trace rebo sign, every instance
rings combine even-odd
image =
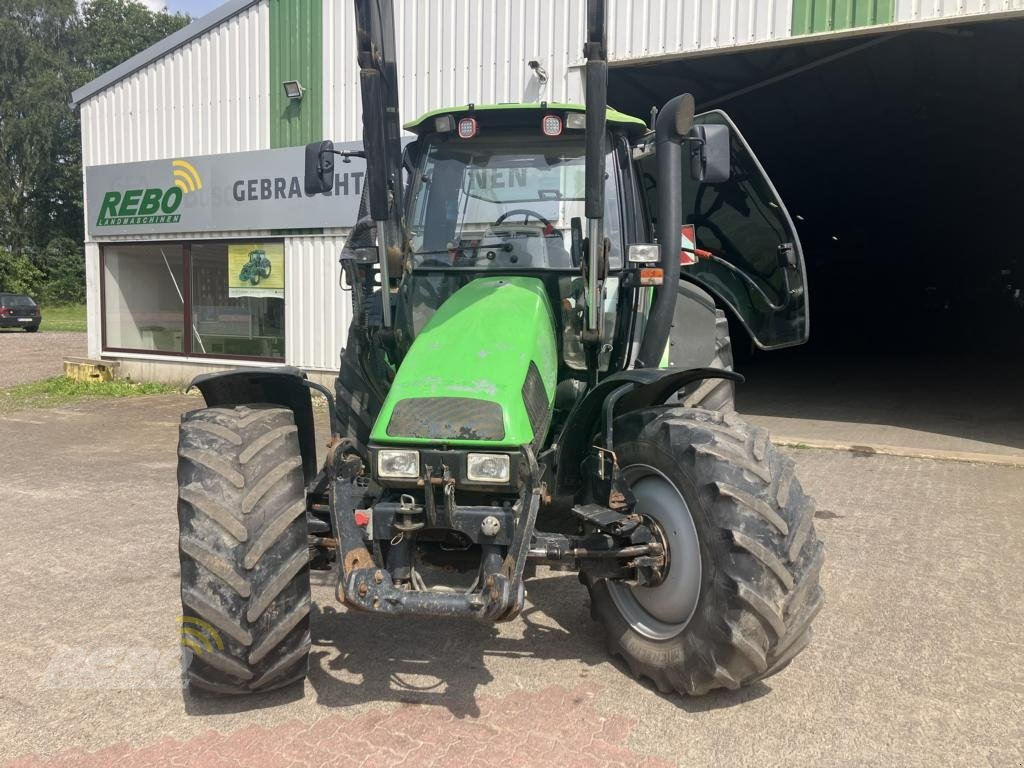
[[[354,224],[366,166],[358,157],[336,166],[335,185],[328,193],[306,196],[300,179],[304,166],[304,148],[291,148],[90,167],[86,168],[87,214],[90,239],[102,239],[107,235],[349,227]],[[360,149],[359,142],[338,145],[342,148]]]

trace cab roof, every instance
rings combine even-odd
[[[501,117],[496,113],[507,112],[509,117],[526,117],[531,112],[535,112],[539,121],[541,115],[553,112],[558,113],[576,112],[585,114],[586,108],[581,104],[549,102],[529,103],[473,104],[446,107],[431,111],[404,125],[405,129],[421,136],[434,131],[433,118],[445,115],[451,115],[456,119],[465,116],[479,116],[483,113],[488,116]],[[632,136],[640,136],[648,131],[647,125],[640,119],[620,112],[610,107],[606,109],[606,120],[609,125],[622,127]],[[513,125],[520,120],[512,120]]]

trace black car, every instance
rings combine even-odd
[[[27,295],[10,293],[0,293],[0,328],[19,327],[29,332],[34,332],[38,330],[41,322],[41,312],[35,301]]]

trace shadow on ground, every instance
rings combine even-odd
[[[837,354],[824,351],[793,349],[761,354],[736,366],[748,379],[737,388],[738,410],[743,414],[822,421],[893,426],[1015,448],[1024,448],[1024,400],[1018,395],[1024,388],[1024,365],[1018,357],[952,355]]]
[[[309,680],[319,705],[341,708],[376,702],[445,707],[455,718],[479,717],[478,690],[493,682],[492,660],[580,661],[587,669],[601,666],[600,675],[630,678],[626,665],[608,655],[598,625],[590,619],[587,594],[574,577],[555,575],[527,582],[529,605],[513,625],[500,625],[464,620],[377,616],[346,610],[339,605],[314,605],[311,620],[313,635]],[[244,698],[184,696],[188,714],[211,715],[280,706],[302,696],[302,687],[296,685],[276,692]],[[764,696],[772,690],[762,682],[738,691],[723,691],[696,699],[654,692],[669,703],[693,714],[735,706]],[[564,677],[566,667],[540,667],[563,673],[550,679],[531,679],[531,687],[573,684]],[[509,633],[501,627],[522,625],[522,632]],[[653,690],[647,681],[630,681],[634,685]],[[594,678],[586,671],[575,671],[572,676]]]

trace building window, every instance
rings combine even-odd
[[[217,244],[192,244],[191,249],[191,302],[192,320],[195,331],[193,350],[205,354],[282,359],[284,354],[283,244]]]
[[[282,242],[200,242],[138,245],[109,244],[102,246],[104,350],[150,352],[199,357],[236,358],[280,361],[284,360],[284,248]]]
[[[184,286],[184,257],[181,245],[113,245],[104,247],[105,344],[112,348],[177,353],[185,353]]]

